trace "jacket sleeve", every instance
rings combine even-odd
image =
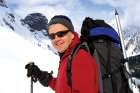
[[[81,49],[74,58],[72,64],[72,93],[98,93],[98,68],[94,58],[84,50]]]
[[[55,90],[56,80],[58,78],[54,78],[50,81],[49,86],[49,87],[53,89],[54,90]]]

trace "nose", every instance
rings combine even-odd
[[[58,40],[60,37],[59,38],[56,34],[54,40]]]
[[[59,38],[56,34],[55,37],[52,41],[55,45],[59,42],[61,41],[60,36]]]

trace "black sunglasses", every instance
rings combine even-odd
[[[56,34],[58,38],[59,37],[62,37],[66,35],[70,30],[65,30],[55,33],[49,34],[48,36],[51,40],[55,39]]]

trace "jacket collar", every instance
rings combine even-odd
[[[67,50],[66,50],[61,58],[61,62],[65,57],[68,57],[68,54],[69,56],[72,50],[76,45],[80,43],[80,40],[77,33],[75,31],[74,33],[74,37],[70,45]]]

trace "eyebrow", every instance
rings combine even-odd
[[[69,31],[71,30],[67,29],[65,30],[61,30],[55,33],[61,32],[68,31]],[[50,34],[56,34],[54,33],[47,33]]]

